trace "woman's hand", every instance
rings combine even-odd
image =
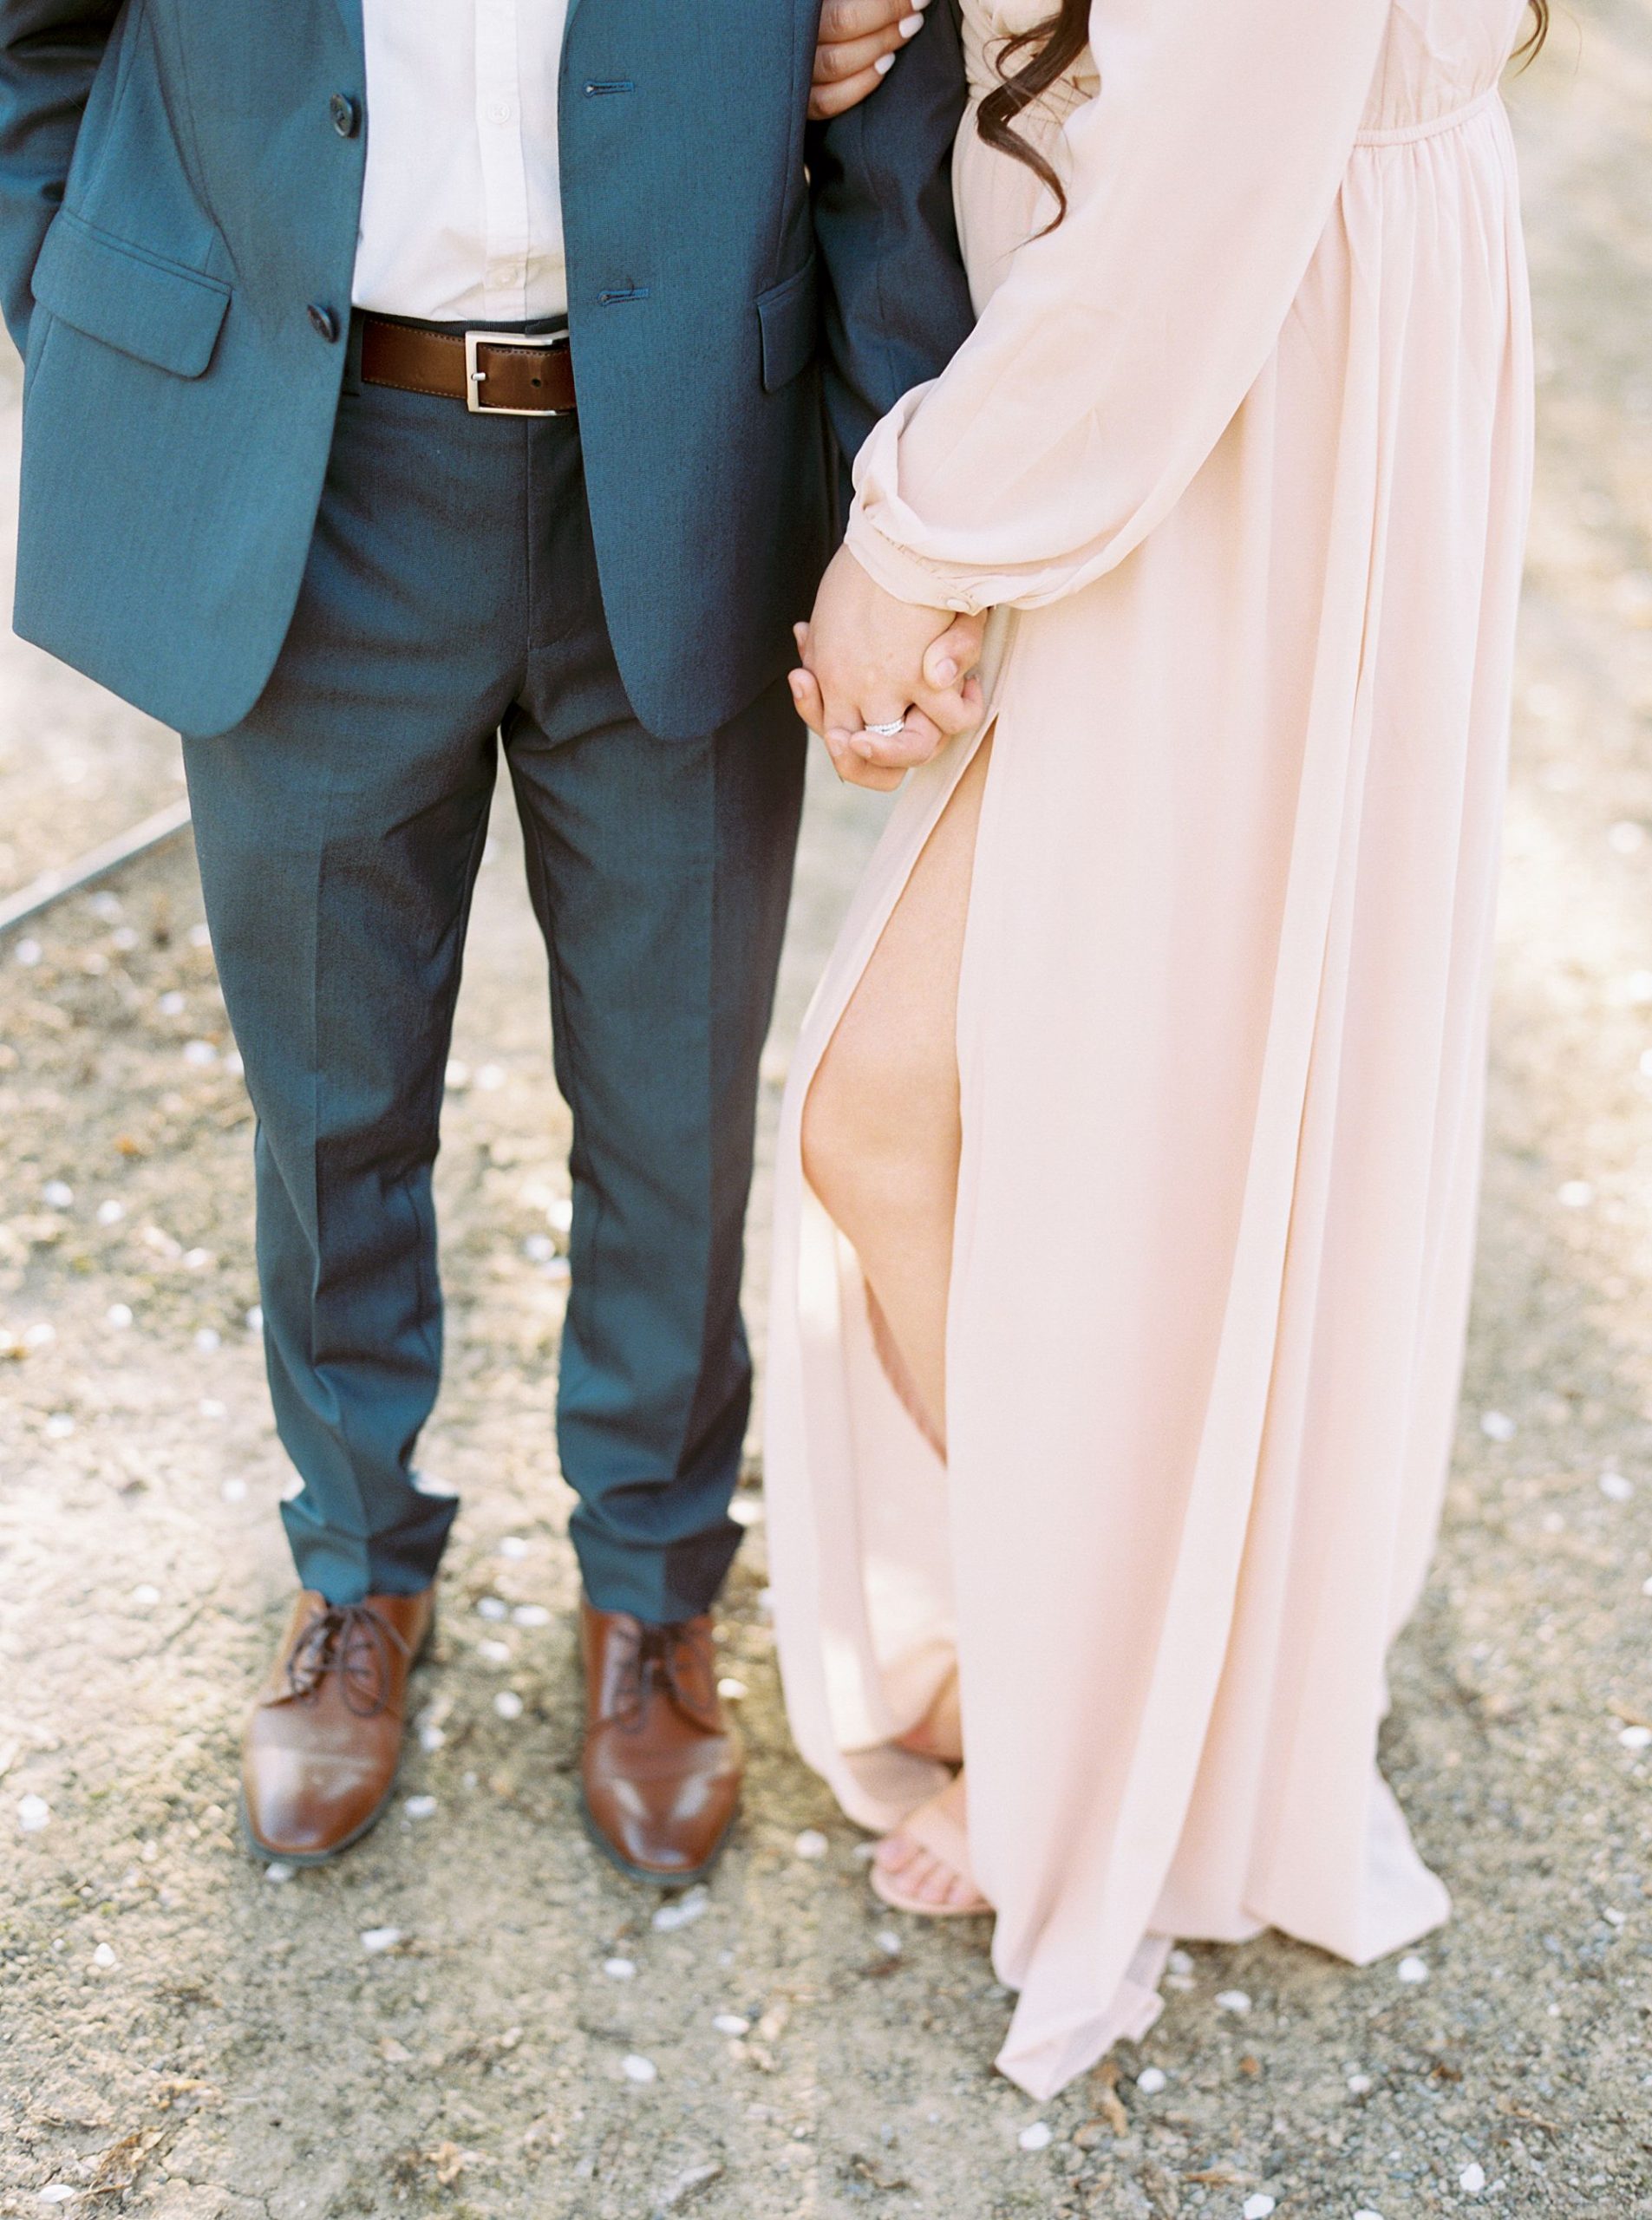
[[[922,28],[924,10],[930,0],[824,0],[808,112],[812,120],[829,120],[851,109],[873,91],[891,68],[901,47]]]
[[[879,586],[845,547],[827,567],[810,624],[794,628],[802,666],[792,673],[789,683],[800,717],[824,740],[839,778],[885,792],[898,785],[906,770],[930,760],[950,737],[972,728],[980,720],[982,696],[976,672],[985,618],[903,603]]]

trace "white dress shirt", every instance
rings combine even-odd
[[[392,315],[478,324],[521,322],[565,311],[566,291],[559,193],[557,92],[568,0],[364,0],[367,126],[365,180],[352,297],[356,306]]]

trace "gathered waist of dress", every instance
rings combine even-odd
[[[1459,105],[1426,119],[1373,125],[1359,131],[1355,140],[1355,147],[1374,148],[1407,145],[1440,136],[1463,127],[1487,112],[1501,108],[1499,88],[1494,83]]]

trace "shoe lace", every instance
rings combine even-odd
[[[314,1700],[330,1674],[337,1674],[344,1701],[350,1711],[360,1718],[374,1718],[389,1707],[391,1669],[395,1654],[407,1661],[410,1645],[370,1604],[329,1605],[310,1620],[299,1634],[285,1664],[288,1693],[299,1701]]]
[[[691,1722],[715,1733],[721,1723],[714,1704],[699,1700],[684,1683],[683,1668],[693,1662],[693,1642],[689,1623],[649,1624],[638,1622],[617,1626],[612,1637],[618,1650],[612,1715],[623,1732],[634,1734],[643,1728],[652,1693],[663,1692]]]

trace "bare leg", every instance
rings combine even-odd
[[[803,1111],[802,1143],[805,1172],[823,1205],[855,1250],[872,1300],[874,1332],[891,1377],[933,1439],[944,1447],[945,1433],[945,1334],[961,1135],[957,1038],[958,983],[979,816],[991,745],[989,738],[978,750],[927,842],[817,1071]]]
[[[893,1386],[942,1454],[945,1448],[945,1339],[961,1139],[957,1024],[959,977],[977,832],[992,741],[980,746],[925,846],[817,1071],[803,1110],[804,1170],[820,1201],[856,1250],[868,1290],[874,1339]],[[974,1884],[900,1831],[878,1845],[878,1860],[910,1896],[939,1907],[970,1900]],[[963,1773],[942,1798],[961,1827],[966,1816]]]

